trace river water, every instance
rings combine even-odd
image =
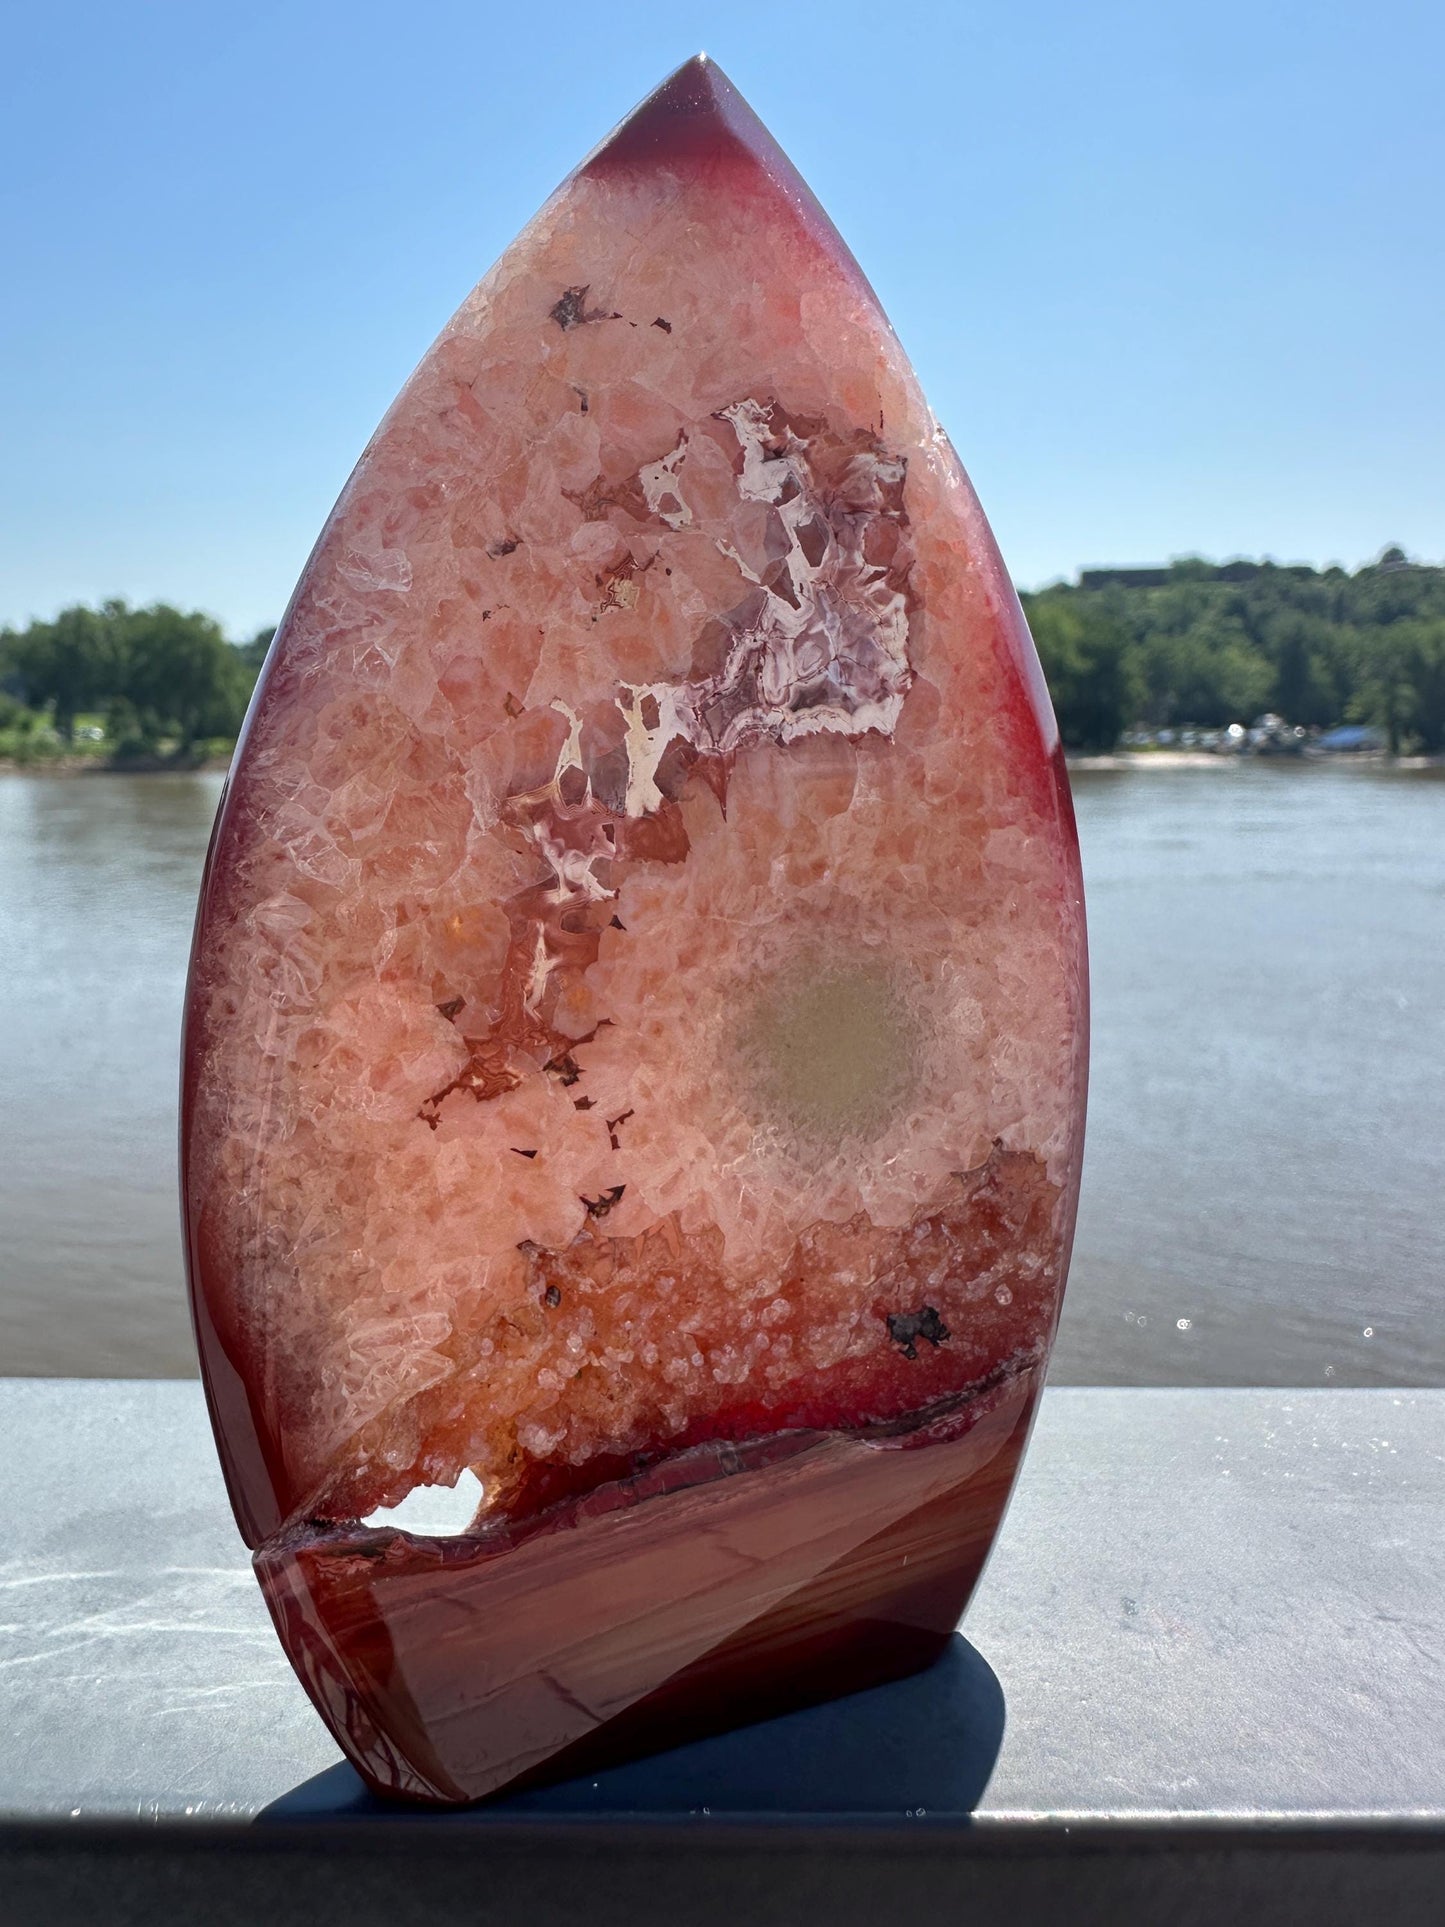
[[[1090,911],[1095,1030],[1088,1147],[1077,1251],[1053,1374],[1062,1381],[1128,1383],[1445,1384],[1445,772],[1252,765],[1078,773],[1075,784]],[[190,922],[219,776],[0,776],[0,1373],[179,1375],[193,1369],[180,1266],[174,1189],[175,1059]]]

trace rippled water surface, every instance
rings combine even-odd
[[[1075,784],[1089,895],[1095,1010],[1094,1067],[1084,1193],[1073,1276],[1054,1368],[1059,1379],[1125,1382],[1445,1383],[1445,783],[1438,772],[1249,767],[1080,773]],[[205,842],[222,783],[218,776],[0,777],[0,1372],[167,1374],[191,1370],[174,1201],[175,1065],[187,944]]]

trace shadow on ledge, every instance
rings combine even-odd
[[[598,1815],[625,1816],[854,1814],[896,1818],[919,1813],[954,1817],[971,1814],[986,1788],[1002,1743],[1006,1713],[1001,1685],[985,1659],[957,1634],[935,1665],[908,1678],[568,1781],[496,1798],[468,1809],[428,1810],[375,1799],[349,1764],[342,1763],[306,1781],[259,1813],[256,1824],[343,1818],[430,1820],[473,1825],[530,1816],[565,1819]]]

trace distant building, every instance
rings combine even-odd
[[[1080,571],[1079,583],[1081,589],[1097,589],[1114,585],[1133,588],[1146,588],[1166,585],[1171,579],[1171,570],[1167,567],[1143,568],[1105,568]]]

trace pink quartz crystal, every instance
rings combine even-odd
[[[197,927],[185,1046],[183,1164],[190,1275],[202,1363],[230,1494],[287,1651],[340,1742],[376,1788],[455,1801],[902,1672],[936,1655],[958,1618],[1006,1504],[1059,1311],[1078,1184],[1086,1068],[1084,927],[1076,842],[1056,728],[1022,616],[975,497],[858,267],[786,159],[714,65],[690,61],[568,179],[445,329],[376,434],[322,536],[271,651],[216,830]],[[360,1521],[468,1468],[483,1482],[483,1507],[466,1533],[442,1541]]]

